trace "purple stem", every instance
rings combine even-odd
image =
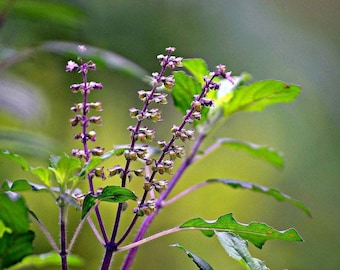
[[[88,117],[87,119],[88,105],[87,103],[89,91],[87,87],[87,73],[88,72],[84,71],[82,72],[84,88],[83,102],[82,123],[83,123],[82,128],[82,141],[85,154],[85,161],[89,163],[90,157],[90,152],[87,143],[87,137]],[[101,231],[105,242],[106,243],[108,242],[108,238],[105,229],[103,221],[99,210],[98,205],[96,205],[95,208],[96,217]],[[91,194],[94,194],[93,176],[88,175],[88,181]]]
[[[155,212],[146,217],[143,221],[135,237],[134,242],[141,240],[144,236],[154,219],[159,212],[163,206],[162,203],[169,195],[173,189],[176,185],[183,174],[192,163],[206,135],[207,134],[199,133],[197,139],[193,146],[190,156],[186,159],[184,161],[173,176],[166,190],[162,192],[156,203],[156,208]],[[138,247],[129,250],[128,254],[121,269],[124,270],[129,270],[132,265],[135,257],[138,250]]]
[[[61,248],[60,253],[62,270],[66,270],[68,269],[67,258],[66,236],[66,231],[65,216],[65,206],[61,205],[60,208],[59,218],[60,228],[60,244]]]

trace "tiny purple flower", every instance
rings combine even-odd
[[[66,66],[66,72],[71,72],[75,69],[79,68],[79,65],[73,61],[71,60],[69,60]]]

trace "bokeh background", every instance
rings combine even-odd
[[[18,1],[1,1],[1,15],[0,43],[1,59],[49,40],[72,41],[109,50],[124,56],[150,72],[159,70],[155,56],[169,46],[176,46],[178,56],[204,58],[211,68],[224,62],[235,75],[247,70],[257,80],[275,78],[302,86],[303,92],[294,103],[273,106],[260,113],[245,113],[236,115],[216,132],[216,136],[233,137],[271,146],[285,153],[285,169],[278,170],[243,153],[221,149],[190,168],[175,192],[207,178],[225,177],[251,181],[276,188],[302,201],[310,207],[314,218],[307,217],[304,213],[287,203],[279,203],[271,198],[245,191],[237,191],[220,186],[210,186],[189,195],[162,212],[148,234],[177,225],[188,219],[199,216],[212,220],[225,213],[233,212],[236,219],[242,222],[263,221],[277,229],[296,228],[304,238],[305,243],[267,242],[261,251],[249,246],[253,255],[264,260],[271,269],[338,269],[340,264],[339,209],[339,175],[340,96],[339,92],[340,64],[340,2],[336,0],[285,0],[271,1],[267,0],[223,1],[183,0],[161,1],[152,0],[42,1]],[[29,148],[28,142],[18,145],[15,139],[23,140],[29,134],[54,148],[54,153],[69,152],[74,145],[68,119],[73,116],[69,109],[80,97],[69,92],[68,85],[79,81],[78,75],[65,73],[66,56],[41,51],[11,66],[1,65],[0,106],[1,148],[12,148],[20,151],[35,164],[46,164],[48,148]],[[92,100],[102,100],[104,125],[97,129],[99,144],[109,149],[115,144],[127,143],[128,137],[127,126],[133,123],[128,116],[128,108],[139,106],[135,91],[146,87],[142,80],[99,65],[98,71],[90,75],[92,80],[103,82],[104,90],[91,95]],[[216,269],[242,269],[239,265],[226,255],[215,239],[204,238],[199,232],[189,232],[165,237],[145,245],[140,249],[133,269],[196,269],[183,252],[167,246],[177,242],[206,259]],[[86,225],[73,251],[86,259],[86,269],[97,269],[104,252]],[[57,238],[57,208],[47,195],[27,194],[28,204],[54,233]],[[5,160],[0,159],[0,180],[22,178],[33,179]],[[38,235],[35,242],[37,254],[51,250],[43,236]],[[169,107],[163,114],[169,127],[181,117]],[[70,210],[70,235],[79,217],[79,212]],[[105,221],[109,227],[115,213],[109,205],[104,205],[107,216]],[[125,254],[114,257],[117,270]],[[167,136],[165,123],[158,136]],[[9,127],[13,132],[13,139],[9,135]],[[109,180],[107,184],[115,184],[114,180]]]

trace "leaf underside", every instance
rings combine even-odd
[[[187,255],[196,265],[200,270],[213,270],[209,263],[208,263],[204,260],[195,254],[185,248],[181,245],[177,243],[178,244],[173,244],[169,246],[173,247],[177,247],[179,249],[183,250]]]
[[[221,183],[233,188],[237,189],[238,188],[249,190],[257,192],[274,197],[276,200],[281,201],[286,201],[294,205],[302,210],[310,217],[312,216],[310,211],[307,206],[306,206],[301,202],[280,191],[279,190],[266,187],[248,182],[238,180],[230,179],[217,178],[215,179],[210,179],[206,181],[209,183]]]

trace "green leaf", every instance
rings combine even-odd
[[[11,228],[7,227],[6,226],[3,222],[4,221],[0,220],[0,240],[3,236],[5,232],[6,233],[10,234],[12,232]]]
[[[138,199],[134,192],[126,188],[121,187],[117,186],[106,186],[101,192],[93,195],[91,194],[86,195],[86,196],[83,202],[82,215],[83,219],[86,215],[94,205],[100,201],[112,202],[116,203],[120,203],[124,202],[128,200],[134,200]]]
[[[24,232],[14,232],[10,234],[6,233],[4,235],[0,240],[0,269],[6,269],[10,266],[19,262],[26,256],[32,254],[33,250],[33,240],[35,235],[33,231],[28,231]]]
[[[11,191],[15,192],[22,191],[32,190],[33,188],[28,182],[28,181],[24,179],[20,179],[13,182],[11,182],[7,180],[3,183],[1,188],[5,191]]]
[[[260,260],[252,257],[249,251],[247,242],[240,237],[232,233],[214,231],[219,241],[229,256],[238,261],[242,265],[244,269],[251,270],[269,270],[264,263]]]
[[[19,164],[24,171],[28,171],[30,168],[29,164],[25,159],[18,155],[10,152],[6,150],[0,150],[0,156],[2,156]]]
[[[22,258],[32,253],[33,249],[33,245],[34,233],[29,230],[29,224],[28,211],[23,198],[19,194],[12,192],[7,192],[3,193],[0,193],[0,220],[2,224],[2,236],[0,239],[0,269],[4,269],[22,260]]]
[[[52,185],[51,174],[51,170],[48,169],[43,167],[36,167],[31,169],[32,174],[36,175],[41,181],[43,183],[48,187],[51,187]]]
[[[275,166],[279,168],[282,168],[284,163],[283,156],[283,155],[274,149],[269,147],[255,144],[248,142],[238,140],[229,138],[221,138],[217,139],[217,144],[218,144],[234,149],[246,151],[254,156],[265,160]]]
[[[174,105],[183,115],[187,112],[185,111],[191,108],[191,104],[194,98],[194,95],[199,94],[201,91],[201,87],[199,82],[194,78],[188,75],[185,72],[181,71],[177,71],[179,72],[174,72],[175,84],[171,93],[172,96],[174,100]]]
[[[209,74],[209,71],[206,63],[203,59],[199,58],[191,58],[189,59],[185,59],[182,61],[183,65],[183,67],[189,71],[194,77],[195,79],[203,85],[204,84],[204,80],[203,77]]]
[[[77,158],[69,156],[65,154],[61,156],[52,156],[50,159],[50,165],[49,169],[53,172],[56,178],[56,181],[62,186],[66,185],[69,182],[75,179],[77,176],[76,172],[80,170],[81,166],[81,161]]]
[[[224,116],[229,116],[235,112],[244,111],[262,111],[266,107],[278,103],[284,103],[293,101],[297,96],[300,92],[300,87],[296,85],[291,84],[291,85],[285,83],[281,81],[273,80],[267,80],[263,81],[259,81],[245,86],[241,86],[235,89],[230,95],[231,95],[223,104]]]
[[[212,183],[222,183],[236,189],[237,188],[245,189],[257,192],[274,197],[276,200],[281,201],[286,201],[296,206],[302,210],[310,217],[311,217],[311,213],[307,206],[306,206],[301,202],[276,189],[273,189],[256,184],[251,183],[237,180],[229,179],[210,179],[206,181]]]
[[[204,260],[190,251],[186,249],[182,246],[178,244],[172,244],[171,247],[176,247],[182,250],[186,253],[188,257],[192,259],[195,264],[197,265],[200,270],[213,270],[213,268]]]
[[[290,229],[282,231],[275,230],[275,229],[263,223],[252,222],[249,224],[243,224],[236,221],[231,213],[219,217],[217,220],[205,220],[201,218],[195,218],[188,221],[181,225],[180,228],[190,228],[201,229],[203,234],[210,237],[214,235],[213,230],[224,232],[229,232],[238,235],[244,239],[249,241],[253,243],[256,247],[261,248],[267,240],[273,240],[273,239],[289,241],[304,241],[295,229]]]
[[[23,269],[34,268],[47,269],[47,267],[56,266],[60,266],[61,261],[60,260],[60,255],[53,251],[48,253],[43,254],[26,256],[22,261],[8,268],[8,270],[19,270]],[[85,264],[83,259],[76,255],[70,254],[68,254],[67,261],[69,267],[84,267]]]
[[[81,22],[80,19],[83,16],[79,8],[77,8],[68,3],[63,3],[44,1],[28,0],[20,1],[13,6],[11,12],[12,15],[27,19],[31,21],[37,20],[37,22],[52,23],[62,28],[71,28],[73,29],[79,27]]]
[[[10,192],[6,192],[4,193],[0,193],[0,220],[2,220],[6,226],[10,228],[14,231],[20,233],[28,231],[29,227],[28,209],[27,208],[24,200],[18,193]]]

